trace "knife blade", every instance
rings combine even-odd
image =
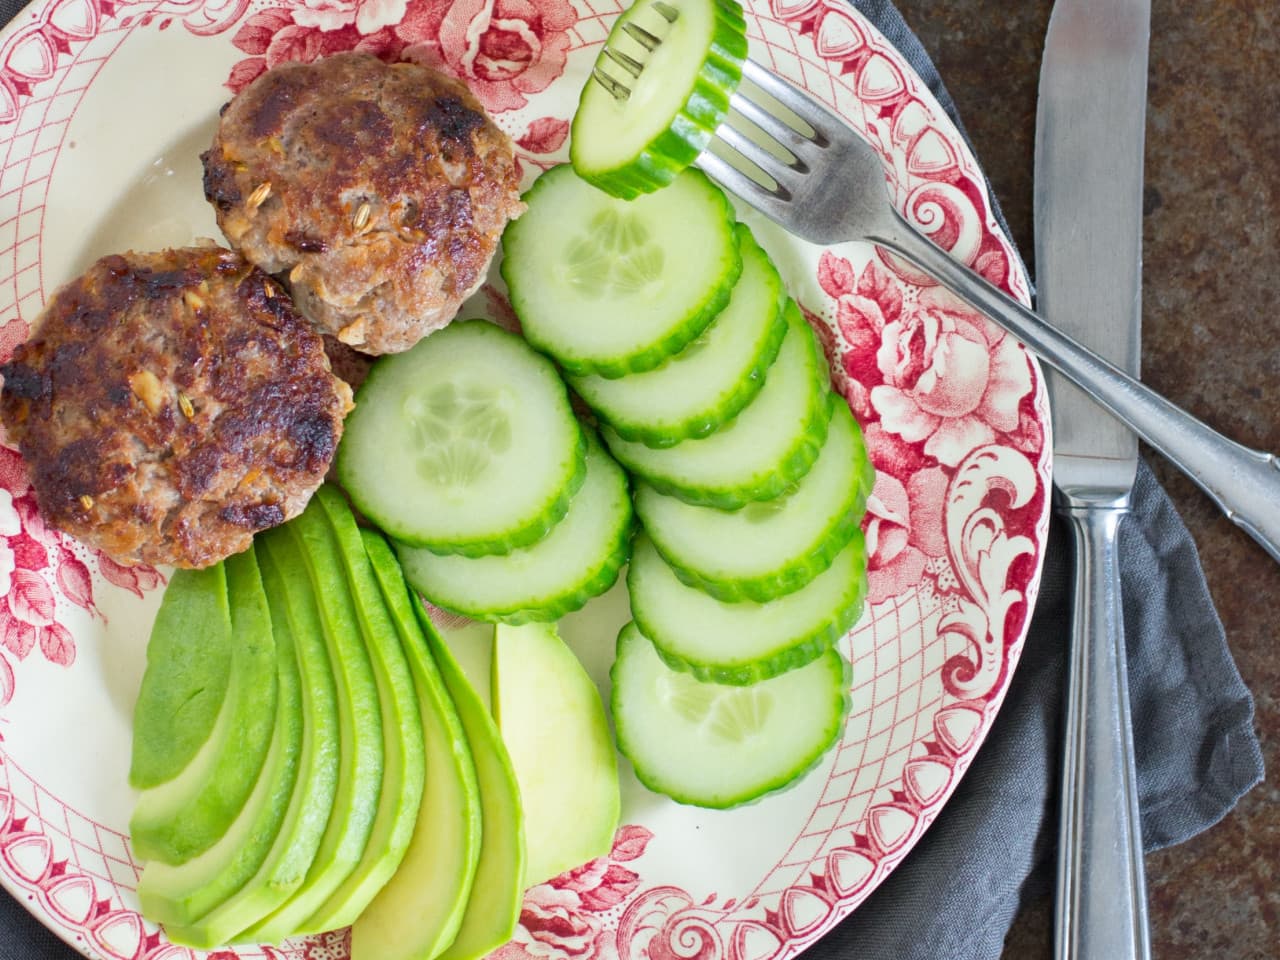
[[[1055,954],[1060,959],[1146,960],[1150,957],[1141,838],[1125,663],[1117,534],[1128,504],[1137,464],[1136,435],[1075,386],[1051,371],[1048,377],[1053,425],[1055,505],[1068,519],[1075,545],[1075,601],[1063,749]],[[1051,13],[1041,70],[1035,145],[1034,194],[1035,238],[1039,309],[1047,320],[1136,378],[1139,371],[1141,324],[1141,244],[1144,128],[1150,16],[1150,0],[1057,0]]]

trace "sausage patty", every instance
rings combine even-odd
[[[84,275],[56,291],[37,321],[32,336],[1,369],[0,418],[28,464],[43,519],[123,562],[169,563],[182,567],[204,567],[248,547],[255,532],[281,523],[299,513],[325,476],[351,405],[351,388],[333,375],[320,338],[295,309],[283,287],[233,252],[212,246],[102,257]]]
[[[426,334],[450,322],[461,304],[482,282],[506,222],[524,209],[518,195],[519,175],[509,138],[488,119],[479,103],[462,84],[431,69],[412,63],[386,64],[369,54],[342,53],[310,63],[286,62],[259,76],[225,107],[212,147],[203,156],[205,193],[229,242],[253,263],[287,282],[301,311],[322,331],[367,354],[404,351]]]

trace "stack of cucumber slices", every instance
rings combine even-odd
[[[407,580],[436,606],[477,619],[508,622],[553,621],[611,587],[628,556],[633,512],[625,474],[573,415],[566,388],[554,365],[521,338],[482,320],[456,322],[428,337],[406,353],[380,359],[360,391],[337,458],[338,477],[360,511],[393,539]]]
[[[619,746],[645,784],[682,802],[720,808],[746,802],[793,781],[824,753],[839,732],[847,705],[847,666],[834,644],[857,620],[865,592],[865,558],[860,524],[874,476],[859,429],[844,401],[832,392],[826,358],[772,262],[716,185],[696,170],[684,169],[663,189],[628,201],[606,195],[566,165],[545,172],[526,195],[528,210],[504,235],[503,274],[527,339],[552,357],[597,419],[607,449],[631,474],[638,525],[627,579],[633,619],[621,633],[613,672],[612,704]]]

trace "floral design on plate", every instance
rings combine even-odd
[[[811,248],[740,208],[780,267],[827,350],[837,387],[863,423],[878,476],[864,525],[870,552],[871,603],[840,647],[853,664],[852,706],[842,738],[817,768],[789,790],[733,812],[699,811],[651,795],[624,773],[624,821],[609,855],[529,890],[515,939],[498,952],[502,959],[785,960],[816,939],[869,896],[939,813],[988,732],[1020,653],[1036,593],[1047,528],[1047,401],[1038,367],[1014,342],[914,270],[866,243]],[[176,244],[217,232],[200,190],[199,153],[209,141],[220,103],[272,64],[354,48],[427,63],[465,80],[517,144],[527,179],[564,157],[576,97],[620,4],[607,0],[37,0],[0,35],[0,357],[8,358],[53,289],[106,250]],[[137,872],[126,834],[132,796],[125,786],[130,715],[164,572],[115,564],[42,525],[18,455],[0,446],[0,882],[62,937],[93,958],[194,959],[136,913]],[[1028,283],[991,210],[980,169],[930,93],[897,51],[842,0],[758,0],[747,5],[752,57],[804,87],[861,131],[884,157],[888,188],[900,210],[937,243],[1025,302]],[[349,937],[342,931],[272,947],[236,947],[213,957],[329,960],[349,956]],[[466,308],[517,327],[496,276]],[[610,646],[578,636],[575,646],[596,681],[606,685]]]

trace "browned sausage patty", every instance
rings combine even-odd
[[[325,476],[351,405],[351,389],[331,373],[320,337],[298,313],[279,284],[232,252],[214,246],[103,257],[79,278],[56,291],[38,320],[32,336],[1,369],[0,418],[28,464],[44,520],[124,562],[170,563],[182,567],[204,567],[248,547],[256,531],[279,524],[300,512]]]
[[[205,193],[229,242],[253,263],[287,281],[299,307],[319,328],[362,352],[377,354],[404,351],[426,334],[450,322],[462,302],[481,284],[506,222],[524,209],[518,196],[519,176],[509,139],[485,115],[479,103],[460,83],[428,68],[410,63],[385,64],[369,54],[338,54],[312,63],[283,63],[259,77],[226,106],[213,145],[203,156]]]

